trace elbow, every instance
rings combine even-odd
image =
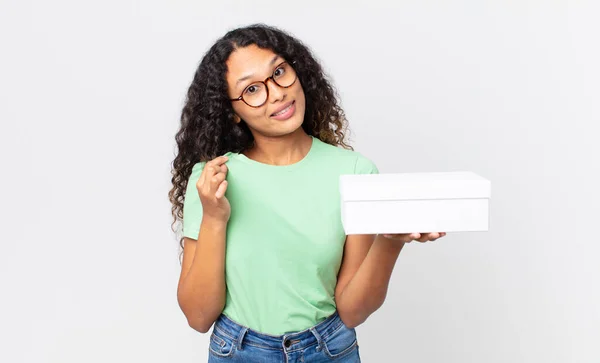
[[[204,314],[196,312],[195,314],[185,314],[187,319],[188,325],[193,329],[199,332],[204,334],[208,332],[216,320],[218,316],[215,316],[215,314]]]
[[[338,311],[339,316],[343,323],[347,328],[352,329],[358,326],[363,323],[365,319],[361,319],[360,315],[342,311]]]
[[[203,334],[208,332],[213,324],[216,320],[215,314],[207,314],[207,312],[196,309],[192,311],[189,309],[185,309],[181,308],[187,321],[189,326],[195,330]]]
[[[337,307],[338,314],[340,318],[346,327],[351,329],[356,327],[361,324],[365,321],[369,314],[364,311],[360,311],[360,309],[347,309],[341,306]]]
[[[196,320],[188,320],[188,325],[193,329],[203,334],[207,333],[210,329],[212,325],[212,323],[209,324],[205,322],[203,322]]]
[[[370,315],[377,310],[383,305],[383,299],[374,301],[370,304],[362,306],[358,306],[351,308],[346,307],[338,305],[337,309],[340,317],[345,326],[351,329],[356,327],[365,322]]]
[[[203,334],[208,332],[219,316],[223,308],[221,304],[212,306],[192,305],[192,303],[183,299],[178,294],[179,305],[190,327]]]

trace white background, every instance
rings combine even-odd
[[[174,157],[174,139],[185,94],[200,59],[213,42],[231,28],[261,21],[284,28],[307,44],[322,63],[338,89],[352,129],[351,142],[355,149],[375,161],[382,173],[471,170],[493,181],[489,232],[453,233],[435,242],[406,244],[396,264],[385,304],[357,329],[364,362],[600,362],[600,318],[598,210],[598,142],[600,65],[598,3],[590,1],[414,1],[397,4],[370,0],[367,5],[320,2],[80,1],[3,1],[0,16],[0,139],[2,163],[0,255],[0,362],[206,362],[209,336],[190,329],[176,302],[176,288],[179,275],[178,243],[170,227],[170,164]]]

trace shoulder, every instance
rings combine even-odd
[[[378,174],[379,170],[374,161],[360,153],[356,152],[355,158],[355,162],[354,173],[357,174]]]
[[[339,165],[344,164],[349,172],[355,174],[369,174],[380,173],[374,161],[359,151],[347,149],[326,143],[321,141],[322,149],[327,155],[337,159],[335,164]]]
[[[203,170],[207,162],[205,161],[199,161],[201,162],[196,162],[193,166],[191,171],[188,177],[187,189],[188,193],[191,189],[195,193],[196,184],[198,180],[199,180]]]
[[[197,162],[192,168],[192,170],[190,176],[190,181],[194,180],[195,181],[198,179],[204,168],[206,164],[205,160],[200,162]]]
[[[201,161],[197,162],[193,165],[189,178],[190,183],[192,181],[196,182],[199,178],[202,172],[206,165],[210,160],[208,161]],[[239,155],[238,153],[231,152],[227,152],[223,155],[228,157],[229,159],[226,163],[229,167],[231,159],[232,160],[236,160]]]
[[[208,162],[209,161],[200,161],[196,163],[195,163],[192,169],[191,175],[193,176],[197,175],[199,176],[204,168]],[[227,152],[222,155],[226,156],[230,159],[234,158],[239,155],[239,154],[231,152]]]

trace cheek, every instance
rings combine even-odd
[[[305,96],[303,92],[301,92],[297,98],[297,101],[299,110],[304,113],[306,109],[306,103]]]
[[[254,124],[256,119],[257,120],[264,117],[264,113],[265,111],[260,108],[258,109],[253,108],[249,107],[238,107],[234,108],[234,110],[241,118],[243,120],[249,124]]]
[[[302,87],[299,83],[298,86],[294,88],[293,98],[296,99],[297,105],[297,106],[304,107],[305,103],[305,95]]]

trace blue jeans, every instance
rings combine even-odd
[[[216,320],[210,338],[208,363],[229,362],[286,363],[301,362],[314,363],[327,362],[334,362],[355,363],[360,362],[359,349],[355,329],[346,327],[336,311],[319,324],[299,332],[289,332],[285,334],[276,336],[257,332],[235,322],[223,314]]]

